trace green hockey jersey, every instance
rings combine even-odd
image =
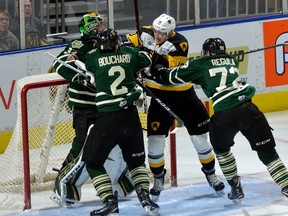
[[[56,70],[61,76],[69,81],[69,85],[68,89],[69,93],[69,100],[68,105],[71,107],[75,106],[79,107],[92,109],[96,109],[95,97],[96,95],[95,89],[92,86],[88,87],[83,85],[79,80],[79,74],[76,72],[56,61],[54,61],[53,65]],[[84,42],[81,40],[72,40],[58,56],[59,59],[72,66],[76,68],[78,67],[75,64],[75,60],[79,60],[83,62],[85,61],[85,57],[87,53],[93,49],[93,44],[91,43]]]
[[[124,46],[115,52],[106,52],[95,49],[89,52],[86,57],[86,69],[94,74],[96,89],[96,105],[99,112],[104,112],[117,111],[126,108],[132,104],[139,98],[141,91],[139,90],[135,90],[136,85],[135,80],[138,71],[151,65],[151,60],[147,53],[142,51],[138,48]]]
[[[226,110],[234,107],[242,103],[251,99],[255,93],[255,88],[251,85],[240,82],[238,66],[238,62],[231,56],[227,54],[222,54],[220,55],[215,55],[204,57],[194,60],[188,60],[185,65],[171,69],[166,69],[161,71],[162,81],[166,84],[177,84],[187,82],[191,82],[200,85],[207,97],[212,100],[212,104],[215,112]]]

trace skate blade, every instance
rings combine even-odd
[[[144,208],[146,212],[149,216],[159,216],[160,215],[159,210],[160,209],[149,206],[145,206]]]
[[[243,205],[244,203],[242,199],[234,199],[232,200],[235,205]]]
[[[151,199],[153,202],[157,202],[159,199],[160,195],[151,195]]]
[[[104,214],[107,216],[119,216],[119,213],[110,213],[108,214]],[[100,213],[101,214],[89,214],[92,215],[96,215],[94,216],[98,215],[101,216],[99,215],[104,215]]]
[[[226,195],[225,194],[224,188],[223,190],[217,191],[215,191],[215,193],[218,197],[222,197]]]

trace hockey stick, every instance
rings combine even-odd
[[[184,126],[184,124],[183,120],[174,113],[167,105],[163,102],[151,91],[146,87],[143,83],[136,79],[136,83],[154,99],[158,104],[162,107],[173,117],[178,121],[178,125],[175,128],[171,133],[175,133],[178,129]]]
[[[141,43],[140,40],[141,42],[140,35],[140,26],[139,15],[138,4],[138,0],[134,0],[134,12],[135,16],[136,28],[138,40],[138,45],[139,47]],[[148,112],[147,97],[146,91],[144,91],[143,94],[143,99],[144,113],[147,113]],[[143,78],[141,78],[141,83],[143,83]],[[141,73],[140,74],[141,76]]]
[[[135,14],[136,28],[138,36],[138,40],[140,40],[140,28],[139,15],[138,4],[138,0],[134,0],[134,12]]]
[[[240,53],[238,53],[231,56],[239,56],[248,54],[261,51],[274,48],[281,46],[283,46],[288,45],[288,43],[281,43],[283,44],[278,44],[274,45],[261,48],[250,50],[246,52]]]
[[[236,56],[240,56],[248,54],[257,52],[262,51],[269,49],[275,48],[280,46],[284,46],[288,45],[288,43],[280,43],[282,44],[278,44],[274,45],[261,48],[250,50],[246,52],[242,52],[234,54],[231,54],[231,56],[236,57]],[[189,59],[188,57],[188,60],[192,60],[196,59],[194,57],[190,57]]]
[[[88,77],[83,71],[78,69],[74,67],[59,59],[55,56],[49,52],[47,51],[45,51],[44,54],[47,55],[48,55],[61,64],[70,69],[76,72],[82,76],[84,76],[85,78],[89,78]]]
[[[89,78],[90,80],[90,77],[82,71],[87,71],[85,67],[84,63],[80,62],[82,61],[76,60],[75,63],[78,67],[82,69],[83,70],[80,70],[74,67],[59,59],[55,56],[49,52],[47,51],[45,51],[44,54],[47,55],[48,55],[61,64],[66,67],[74,71],[80,75],[86,78]],[[85,86],[91,90],[96,92],[95,88],[92,84],[92,83],[89,82],[89,84]],[[83,63],[84,67],[84,69],[81,67]]]

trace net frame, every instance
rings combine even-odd
[[[30,209],[31,207],[31,200],[30,173],[30,169],[29,148],[29,144],[28,123],[28,115],[27,111],[28,109],[27,98],[27,94],[29,90],[40,87],[45,87],[53,85],[59,85],[68,84],[67,80],[64,79],[59,76],[58,79],[57,79],[50,81],[45,81],[26,84],[22,89],[21,92],[21,102],[22,124],[22,130],[23,160],[24,182],[24,209]],[[59,75],[57,74],[55,73],[55,75]]]

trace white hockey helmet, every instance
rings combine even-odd
[[[166,33],[168,37],[172,32],[174,32],[176,25],[175,19],[169,15],[165,14],[162,14],[154,20],[152,26],[154,30],[165,33]]]

